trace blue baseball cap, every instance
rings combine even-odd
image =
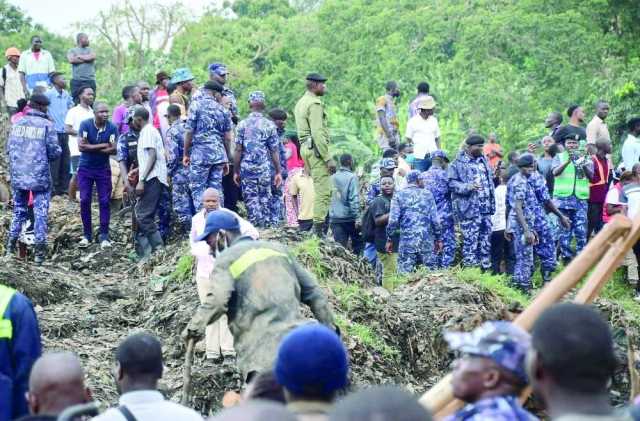
[[[248,99],[249,102],[255,102],[264,103],[266,98],[264,92],[260,91],[254,91],[249,94]]]
[[[525,368],[525,358],[531,345],[531,337],[529,333],[510,322],[502,321],[490,321],[483,324],[471,332],[445,332],[444,337],[452,350],[456,350],[466,355],[489,358],[505,369],[513,373],[524,381],[528,381]]]
[[[222,63],[211,63],[208,67],[208,69],[210,73],[214,73],[220,76],[224,76],[228,73],[227,70],[226,66]]]
[[[203,233],[196,238],[196,241],[203,241],[211,234],[219,232],[221,230],[239,230],[240,228],[238,219],[230,212],[220,210],[216,210],[207,215],[205,228]]]
[[[390,158],[383,158],[381,161],[380,166],[381,168],[388,169],[393,169],[397,168],[397,165],[394,159]]]

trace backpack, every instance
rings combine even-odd
[[[375,236],[375,227],[376,229],[375,222],[373,213],[371,205],[366,210],[362,217],[361,224],[361,231],[365,242],[371,243],[374,242]]]

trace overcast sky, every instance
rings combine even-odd
[[[10,3],[19,7],[33,18],[34,22],[41,24],[53,32],[63,35],[73,35],[75,32],[72,25],[77,22],[89,20],[100,11],[107,9],[112,5],[120,3],[122,0],[57,0],[53,1],[49,0],[9,0]],[[212,4],[217,4],[217,0],[182,0],[181,3],[190,9],[196,16],[206,6]],[[175,0],[154,0],[161,3],[172,4]],[[133,0],[134,5],[144,1],[142,0]]]

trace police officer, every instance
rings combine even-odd
[[[539,236],[535,231],[535,207],[537,200],[534,192],[528,180],[534,170],[534,157],[530,154],[523,154],[517,161],[519,172],[510,179],[507,188],[507,199],[510,209],[508,217],[506,235],[513,244],[516,260],[513,276],[513,282],[515,286],[525,292],[529,292],[532,286],[531,282],[534,266],[534,256],[533,252],[534,246],[538,242]]]
[[[7,286],[0,284],[0,380],[0,421],[7,421],[17,419],[28,413],[27,401],[25,396],[29,388],[29,375],[33,364],[40,356],[42,351],[40,330],[38,324],[37,318],[30,300],[22,294]]]
[[[299,100],[294,109],[297,131],[300,139],[301,147],[300,153],[313,180],[315,192],[314,209],[314,232],[319,237],[323,237],[325,230],[325,220],[328,213],[330,201],[330,174],[336,170],[336,164],[332,159],[329,153],[329,147],[330,141],[324,105],[321,99],[325,92],[325,83],[328,78],[316,73],[312,73],[306,76],[307,84],[307,91]]]
[[[589,182],[593,177],[593,162],[589,157],[582,155],[579,150],[579,135],[569,135],[563,138],[566,150],[559,155],[560,164],[553,169],[554,179],[554,198],[557,206],[570,220],[571,224],[569,228],[561,228],[559,238],[561,255],[565,264],[569,263],[575,255],[579,253],[587,242],[586,232],[587,228],[587,213],[589,193]],[[575,253],[571,248],[571,242],[574,237],[576,242]]]
[[[195,212],[190,188],[189,187],[188,168],[184,167],[181,162],[184,149],[184,137],[186,129],[186,124],[180,119],[181,113],[180,106],[173,104],[167,108],[167,118],[170,126],[166,133],[166,137],[167,153],[168,157],[167,162],[168,174],[171,178],[172,182],[172,199],[173,209],[181,226],[184,233],[189,233],[191,228],[191,220]]]
[[[452,195],[452,204],[454,212],[454,216],[458,222],[463,236],[463,266],[479,266],[485,270],[490,268],[490,238],[492,230],[491,216],[495,211],[494,185],[492,178],[492,172],[482,152],[485,141],[481,135],[471,135],[465,141],[466,147],[458,155],[448,168],[448,177]]]
[[[263,115],[265,99],[264,93],[260,91],[254,91],[249,96],[248,102],[251,112],[248,117],[240,122],[237,127],[237,135],[235,141],[236,148],[234,156],[234,182],[242,187],[242,192],[247,211],[249,221],[256,227],[267,227],[271,221],[271,164],[275,169],[274,183],[278,188],[282,183],[282,179],[279,154],[279,147],[280,143],[275,124]]]
[[[441,150],[437,150],[431,156],[432,162],[431,167],[420,175],[420,179],[425,188],[429,189],[433,196],[437,207],[437,212],[441,227],[442,234],[441,236],[443,245],[442,250],[437,256],[436,266],[440,268],[447,268],[453,265],[456,249],[456,242],[450,190],[447,175],[446,166],[449,160],[445,152]]]
[[[23,223],[27,220],[28,210],[29,191],[33,193],[35,219],[34,229],[35,243],[35,256],[34,260],[38,265],[43,263],[47,251],[48,211],[52,187],[50,172],[50,162],[61,156],[61,148],[58,144],[56,130],[51,121],[47,118],[48,98],[40,94],[31,96],[30,103],[31,110],[11,128],[7,144],[10,170],[12,195],[14,202],[14,211],[8,237],[7,254],[14,255],[17,249],[17,242]]]
[[[406,176],[407,187],[397,192],[392,198],[387,233],[400,231],[400,237],[398,253],[398,273],[408,273],[414,271],[420,263],[432,269],[435,265],[435,253],[440,251],[442,245],[440,241],[440,224],[437,214],[436,206],[432,193],[419,184],[420,171],[412,170]]]
[[[222,96],[229,98],[230,102],[230,107],[231,119],[234,125],[238,123],[239,117],[235,92],[226,85],[227,80],[228,70],[225,64],[215,62],[217,63],[211,63],[208,67],[210,81],[216,82],[223,88],[220,92]],[[197,101],[206,95],[206,86],[197,90],[192,97],[191,102]]]
[[[307,304],[318,321],[334,329],[333,314],[326,297],[313,278],[284,247],[271,242],[257,241],[241,234],[238,219],[228,212],[218,210],[208,214],[204,232],[195,241],[205,241],[213,248],[217,248],[217,244],[226,242],[230,246],[217,255],[215,267],[209,279],[215,280],[210,291],[183,333],[188,338],[201,338],[207,326],[226,313],[229,318],[229,326],[234,338],[238,366],[245,380],[252,377],[255,373],[268,369],[272,366],[279,344],[286,333],[295,327],[310,322],[301,316],[300,303]]]
[[[201,200],[204,189],[211,187],[222,192],[222,177],[229,172],[228,160],[230,144],[232,137],[232,127],[231,114],[218,102],[223,90],[222,84],[209,80],[204,86],[203,95],[198,99],[192,101],[189,108],[185,136],[183,156],[183,165],[189,168],[189,183],[195,209],[201,208]]]

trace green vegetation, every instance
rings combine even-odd
[[[517,302],[525,307],[531,300],[528,296],[517,289],[510,286],[507,276],[503,275],[494,276],[488,272],[483,273],[479,268],[453,268],[450,273],[458,279],[464,282],[469,282],[480,286],[494,293],[507,303]]]
[[[175,270],[169,275],[169,280],[179,282],[183,282],[188,281],[192,279],[192,270],[194,262],[194,256],[190,254],[183,254],[177,262]]]

